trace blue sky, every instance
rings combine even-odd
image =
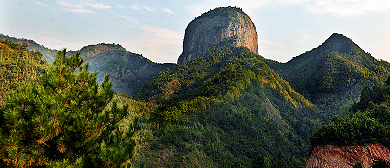
[[[390,45],[390,1],[386,0],[249,0],[245,1],[241,0],[134,0],[121,1],[117,0],[0,0],[0,33],[14,37],[30,39],[51,49],[59,49],[78,50],[87,45],[101,43],[111,43],[120,44],[129,51],[140,54],[155,62],[163,63],[168,62],[176,63],[177,59],[181,53],[185,29],[189,22],[201,14],[217,7],[226,6],[236,6],[242,8],[251,18],[257,29],[259,45],[259,54],[267,58],[282,62],[286,62],[292,58],[316,47],[326,40],[334,32],[343,34],[351,39],[367,52],[371,53],[375,58],[390,61],[389,49]]]

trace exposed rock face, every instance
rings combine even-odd
[[[337,147],[332,145],[320,146],[315,147],[306,164],[306,168],[352,168],[358,160],[363,164],[363,167],[371,167],[374,159],[379,158],[385,160],[390,161],[390,150],[386,147],[381,144],[377,143],[378,144],[368,144],[356,146],[344,147]]]
[[[233,7],[220,7],[203,14],[190,22],[185,31],[185,35],[183,45],[183,51],[178,60],[178,64],[184,64],[190,60],[198,57],[202,53],[215,46],[219,45],[230,46],[228,45],[239,46],[243,46],[248,47],[252,52],[258,53],[258,40],[255,26],[248,15],[244,13],[241,9]]]

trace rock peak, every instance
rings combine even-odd
[[[248,15],[246,14],[239,8],[228,6],[230,7],[224,7],[216,8],[205,13],[191,21],[186,28],[183,44],[183,51],[178,60],[178,64],[184,64],[190,60],[196,58],[201,54],[204,53],[211,48],[215,46],[241,46],[248,47],[252,52],[258,53],[258,45],[256,28]]]

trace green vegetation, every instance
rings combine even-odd
[[[171,67],[175,64],[160,64],[154,63],[149,60],[145,58],[141,55],[122,50],[113,50],[116,48],[112,47],[111,50],[104,51],[92,56],[82,55],[80,51],[80,56],[85,56],[85,62],[89,62],[89,71],[98,71],[97,80],[101,83],[104,79],[104,74],[110,74],[110,79],[113,84],[112,88],[121,94],[125,93],[134,96],[141,88],[145,84],[154,76],[163,70]],[[98,49],[94,49],[93,46],[84,47],[81,51],[84,51],[85,54],[90,53],[93,51],[98,52],[95,50],[101,51]],[[100,46],[105,46],[109,44],[100,44],[94,47],[99,48],[107,48]]]
[[[380,159],[375,159],[373,163],[372,168],[388,168],[390,167],[390,163],[388,161]]]
[[[5,41],[9,41],[22,46],[26,46],[26,48],[32,51],[39,52],[41,53],[43,59],[50,63],[54,61],[56,54],[59,51],[55,50],[52,50],[45,47],[36,43],[36,42],[32,40],[13,38],[15,37],[11,37],[1,34],[0,35],[0,40]]]
[[[6,101],[5,107],[0,110],[0,162],[11,167],[38,167],[42,166],[53,167],[116,167],[129,165],[136,143],[132,138],[139,127],[135,118],[132,123],[122,121],[128,114],[128,106],[124,104],[122,108],[118,108],[116,102],[112,102],[109,108],[108,106],[114,96],[108,74],[100,87],[96,80],[96,72],[88,74],[88,65],[82,65],[83,61],[77,52],[74,56],[66,57],[66,50],[59,52],[55,60],[42,75],[38,81],[19,87],[15,90],[9,92]]]
[[[118,44],[112,44],[100,43],[96,45],[91,45],[85,46],[79,51],[71,51],[66,54],[69,55],[73,55],[77,52],[79,52],[81,56],[85,58],[92,57],[104,52],[114,50],[114,51],[117,50],[125,51],[127,50],[120,45]]]
[[[382,86],[374,86],[372,89],[368,87],[362,90],[359,102],[353,104],[349,115],[345,116],[341,116],[337,115],[332,117],[329,121],[322,125],[321,128],[313,133],[310,141],[313,147],[320,145],[331,144],[341,146],[349,146],[367,143],[381,143],[390,148],[390,87],[389,82],[386,82],[386,85]],[[386,80],[390,81],[390,78]]]
[[[282,78],[289,82],[292,88],[303,95],[319,108],[322,112],[321,119],[326,122],[334,114],[346,115],[353,102],[358,101],[360,91],[366,86],[370,87],[381,84],[390,76],[390,65],[387,61],[377,60],[368,53],[365,52],[350,39],[340,34],[335,33],[320,46],[295,58],[284,64],[269,60],[263,59],[271,68],[280,74]]]
[[[5,105],[4,99],[10,90],[14,90],[18,87],[37,81],[39,78],[41,73],[45,71],[46,63],[42,59],[42,53],[27,50],[26,46],[21,46],[10,41],[0,41],[0,108]]]
[[[29,51],[26,47],[8,41],[4,42],[0,41],[1,88],[0,125],[0,166],[17,167],[208,167],[303,167],[309,154],[310,148],[318,145],[331,144],[340,146],[379,142],[390,148],[390,77],[390,63],[376,60],[359,48],[351,40],[336,34],[319,47],[296,58],[285,64],[265,59],[244,47],[229,47],[217,46],[183,65],[157,64],[138,55],[124,50],[120,45],[110,44],[89,45],[78,52],[59,52],[52,64],[47,65],[39,52]],[[379,167],[389,164],[382,160],[376,160],[373,165]],[[120,92],[122,96],[115,94],[112,88]],[[110,83],[105,73],[110,73]],[[320,120],[328,122],[321,125]]]
[[[175,167],[179,166],[200,167],[222,167],[239,166],[250,167],[253,159],[260,155],[270,158],[274,162],[283,155],[288,163],[297,166],[303,166],[305,162],[309,148],[307,144],[312,130],[318,126],[318,121],[313,120],[315,113],[309,101],[295,91],[263,62],[259,56],[244,47],[215,47],[196,59],[190,61],[184,65],[178,65],[167,70],[161,72],[145,85],[136,96],[140,99],[155,102],[159,107],[150,114],[150,120],[157,126],[153,128],[154,136],[149,146],[145,147],[140,151],[145,156],[139,164],[148,167]]]

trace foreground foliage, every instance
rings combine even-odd
[[[108,74],[101,86],[96,81],[96,72],[88,74],[88,65],[82,65],[83,59],[79,58],[79,53],[69,57],[66,56],[66,51],[59,51],[55,60],[43,74],[38,82],[34,82],[10,92],[7,97],[5,107],[0,110],[0,158],[2,163],[12,167],[35,167],[39,166],[58,167],[78,167],[87,166],[98,167],[125,166],[127,160],[131,158],[135,143],[131,138],[138,129],[137,120],[126,125],[126,132],[117,125],[127,114],[127,104],[118,109],[116,102],[112,103],[111,108],[106,108],[114,96]]]

